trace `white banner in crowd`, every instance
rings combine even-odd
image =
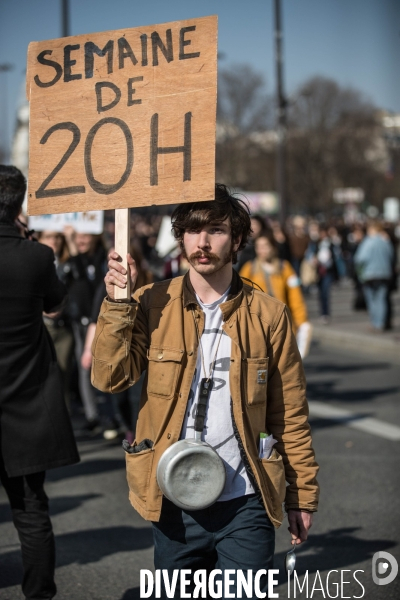
[[[383,215],[385,220],[390,222],[394,222],[394,223],[398,221],[400,217],[400,202],[398,198],[391,197],[384,199],[383,204]]]
[[[279,208],[279,204],[278,197],[277,193],[273,192],[253,192],[241,191],[237,193],[238,197],[246,201],[252,214],[256,214],[256,213],[264,215],[274,214],[278,212]]]
[[[173,235],[171,229],[171,218],[168,216],[164,216],[162,220],[155,248],[158,252],[159,256],[163,258],[169,254],[177,248],[178,244]]]
[[[65,226],[72,226],[76,232],[91,234],[99,234],[103,233],[104,215],[103,211],[88,211],[86,212],[78,212],[54,214],[47,214],[29,217],[29,228],[38,231],[42,231],[46,230],[59,232],[63,232]]]

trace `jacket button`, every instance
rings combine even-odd
[[[189,351],[188,354],[190,356],[194,355],[193,354],[193,351]]]
[[[171,434],[169,433],[168,432],[167,439],[170,439],[171,438]]]
[[[158,359],[161,360],[163,357],[163,353],[159,353],[158,355]]]

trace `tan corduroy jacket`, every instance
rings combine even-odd
[[[256,490],[260,491],[265,508],[273,524],[278,527],[283,520],[282,502],[286,509],[297,508],[316,511],[318,498],[317,467],[312,447],[305,390],[305,379],[302,364],[285,304],[247,285],[233,272],[231,294],[221,306],[224,321],[223,328],[232,341],[230,380],[233,425],[245,465]],[[146,369],[136,434],[137,444],[147,438],[154,443],[153,447],[134,454],[126,454],[130,502],[146,520],[159,521],[163,495],[156,482],[156,466],[164,451],[179,439],[196,364],[198,343],[194,319],[197,320],[200,337],[204,327],[204,314],[198,305],[188,275],[170,280],[148,285],[138,290],[131,303],[116,303],[105,299],[102,305],[92,348],[93,354],[92,381],[94,386],[106,392],[119,392],[134,384]],[[278,440],[270,459],[258,459],[259,432],[270,432]]]

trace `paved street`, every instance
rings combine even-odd
[[[400,561],[399,527],[400,519],[400,451],[399,370],[385,358],[330,349],[315,343],[306,362],[311,418],[318,460],[320,464],[321,504],[308,543],[298,550],[297,575],[302,582],[305,571],[309,571],[309,594],[296,592],[298,598],[329,598],[326,588],[326,574],[330,569],[348,570],[342,579],[353,582],[345,585],[338,597],[364,597],[373,600],[400,598],[400,577],[387,586],[377,586],[372,582],[371,563],[373,554],[378,551],[388,551]],[[81,439],[80,446],[82,461],[80,465],[48,472],[47,490],[51,500],[54,527],[57,538],[57,569],[58,600],[131,600],[139,598],[139,572],[141,568],[152,568],[152,542],[151,529],[129,505],[125,480],[123,452],[119,445],[105,442],[101,438],[93,440]],[[18,539],[10,520],[10,513],[4,492],[0,488],[0,600],[19,600],[23,598],[19,588],[21,573]],[[288,594],[282,567],[284,555],[289,548],[289,536],[286,522],[277,533],[276,567],[281,569],[279,597],[287,598]],[[352,574],[355,569],[364,570],[356,575],[365,589],[365,595]],[[318,580],[311,596],[317,569],[320,573],[325,595]],[[341,575],[332,573],[331,582],[338,581]],[[332,598],[337,593],[333,586],[328,590]]]
[[[400,365],[400,289],[392,292],[392,330],[381,333],[371,333],[369,316],[366,310],[355,311],[352,309],[354,298],[354,282],[346,278],[334,284],[331,291],[331,317],[328,325],[322,325],[320,321],[320,313],[317,288],[315,285],[305,298],[307,303],[309,318],[313,326],[313,338],[328,346],[370,355],[384,357]]]

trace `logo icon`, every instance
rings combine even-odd
[[[262,384],[266,383],[267,381],[267,370],[258,370],[257,373],[257,383]]]
[[[392,582],[396,577],[398,573],[398,563],[396,559],[388,552],[381,551],[376,553],[375,553],[372,559],[372,577],[375,584],[380,585],[386,585]],[[385,574],[387,576],[380,577]]]

